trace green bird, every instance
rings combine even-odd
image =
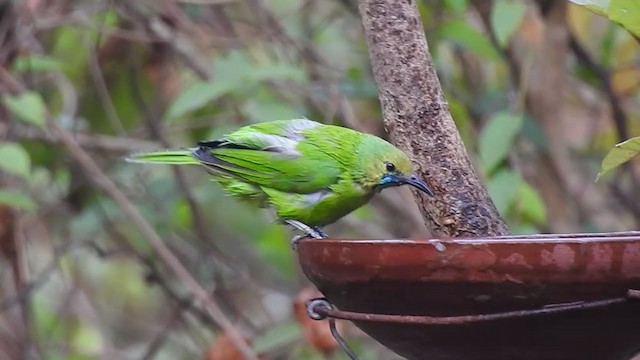
[[[332,223],[367,203],[378,192],[389,187],[410,185],[431,196],[432,192],[426,184],[413,173],[411,161],[405,153],[379,137],[342,127],[323,124],[306,119],[294,119],[265,122],[243,127],[217,140],[199,142],[197,147],[180,150],[168,150],[130,155],[127,160],[133,162],[184,165],[188,164],[204,166],[226,192],[236,197],[253,202],[262,207],[272,208],[282,221],[304,232],[306,236],[317,238],[327,237],[320,228]],[[304,236],[296,237],[294,241]]]

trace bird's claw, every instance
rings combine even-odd
[[[315,239],[323,239],[328,238],[327,234],[318,227],[309,226],[301,222],[294,220],[286,220],[287,223],[295,228],[304,232],[304,234],[294,236],[291,240],[291,246],[293,250],[296,250],[298,241],[308,238]]]
[[[314,238],[319,239],[324,239],[328,238],[328,236],[321,228],[317,227],[311,227],[311,229],[316,233],[314,234],[319,236],[315,237],[317,236],[314,236]]]
[[[297,235],[292,238],[290,243],[291,247],[292,250],[296,251],[297,249],[297,242],[301,240],[308,237],[308,234],[303,234],[305,235]]]

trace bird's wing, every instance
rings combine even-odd
[[[245,127],[218,140],[198,143],[200,146],[193,151],[193,156],[211,169],[232,175],[247,182],[289,193],[310,193],[326,189],[338,181],[342,172],[341,164],[336,161],[335,157],[325,153],[323,149],[312,146],[306,134],[324,125],[305,119],[262,123]],[[299,145],[306,142],[306,146]]]

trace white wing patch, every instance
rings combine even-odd
[[[302,195],[300,197],[300,204],[304,206],[309,207],[313,206],[319,202],[326,196],[332,193],[328,190],[321,190],[319,191]]]
[[[280,135],[257,133],[253,135],[255,139],[266,145],[262,150],[276,152],[292,156],[299,156],[300,154],[296,149],[298,142],[304,139],[303,131],[317,127],[319,123],[306,119],[295,119],[287,122],[285,126],[282,127],[282,134]]]
[[[288,155],[295,156],[299,156],[300,154],[296,149],[297,143],[298,145],[298,140],[291,139],[287,137],[276,135],[267,134],[259,133],[254,134],[255,139],[262,143],[266,145],[262,150],[276,152]]]
[[[297,119],[295,120],[290,120],[284,128],[284,136],[290,139],[299,141],[303,139],[304,137],[302,133],[303,131],[312,129],[322,124],[306,119]]]

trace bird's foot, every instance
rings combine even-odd
[[[324,239],[328,238],[328,236],[321,228],[317,227],[312,227],[312,228],[319,237],[315,237],[317,238],[321,238]]]
[[[295,251],[297,250],[297,245],[299,241],[305,238],[307,238],[310,236],[307,234],[303,234],[305,235],[297,235],[292,238],[290,242],[291,249]]]
[[[286,223],[305,233],[303,234],[294,236],[291,240],[291,246],[294,251],[297,246],[298,241],[306,238],[317,239],[323,239],[328,238],[327,234],[318,227],[309,226],[299,221],[295,220],[285,220]]]
[[[327,238],[327,236],[320,228],[307,225],[301,222],[296,220],[291,220],[289,219],[284,222],[303,232],[307,235],[303,236],[312,238],[319,239]]]

